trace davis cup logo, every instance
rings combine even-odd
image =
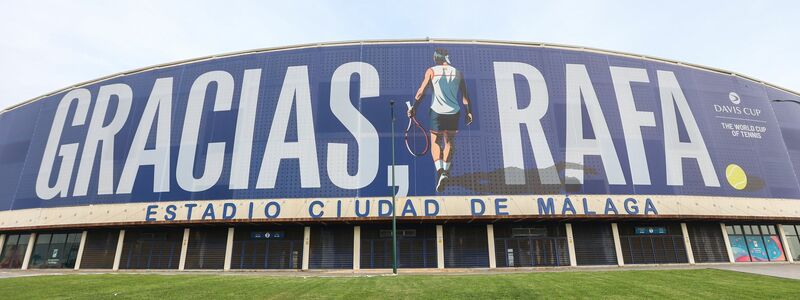
[[[729,96],[729,100],[734,104],[736,105],[740,104],[741,100],[739,96],[736,92],[730,92],[728,96]]]

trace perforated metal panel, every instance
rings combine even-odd
[[[311,230],[311,235],[309,259],[309,268],[316,269],[349,269],[353,267],[353,226],[347,225],[337,225],[335,226],[314,226]]]
[[[223,269],[224,265],[226,245],[227,243],[227,228],[191,228],[188,244],[185,265],[185,269]]]
[[[403,268],[437,268],[436,238],[435,225],[398,225],[398,267]],[[361,239],[360,268],[392,268],[392,241],[390,225],[361,225]]]
[[[676,263],[688,263],[684,241],[681,228],[679,223],[646,224],[626,223],[621,223],[619,227],[621,247],[625,264],[653,264]],[[661,227],[666,227],[667,234],[635,234],[635,227],[640,226],[646,226],[650,227],[655,225]]]
[[[445,268],[489,267],[487,233],[485,224],[454,224],[444,226],[444,252]]]
[[[118,242],[119,230],[113,229],[115,230],[94,230],[88,231],[84,247],[80,269],[111,269],[113,266],[114,258]]]
[[[576,261],[578,265],[612,265],[617,264],[617,260],[615,250],[613,236],[610,223],[593,223],[573,223],[573,237],[575,245]]]
[[[728,262],[729,260],[721,228],[719,223],[688,223],[687,226],[693,254],[696,263],[719,262]]]
[[[183,237],[183,229],[169,228],[161,228],[158,229],[126,230],[123,248],[120,265],[120,269],[177,269],[179,265],[180,254]]]
[[[300,269],[302,265],[303,239],[303,232],[304,228],[301,226],[269,226],[265,227],[244,227],[236,228],[234,239],[231,269]],[[256,234],[264,232],[279,232],[284,234],[281,238],[266,238],[260,237]]]

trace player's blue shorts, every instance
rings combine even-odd
[[[452,131],[458,130],[459,124],[460,111],[454,114],[439,114],[430,109],[429,113],[430,117],[430,131],[443,131],[445,130]]]

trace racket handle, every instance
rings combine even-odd
[[[410,110],[412,107],[411,102],[409,101],[404,102],[406,103],[408,109]]]

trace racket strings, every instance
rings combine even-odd
[[[409,153],[414,156],[417,157],[425,155],[428,151],[430,147],[430,141],[426,131],[414,116],[409,119],[408,125],[405,131],[405,136],[404,136],[406,147]],[[410,140],[410,135],[414,135],[419,134],[424,140],[425,147],[420,151],[415,151],[412,147]]]

